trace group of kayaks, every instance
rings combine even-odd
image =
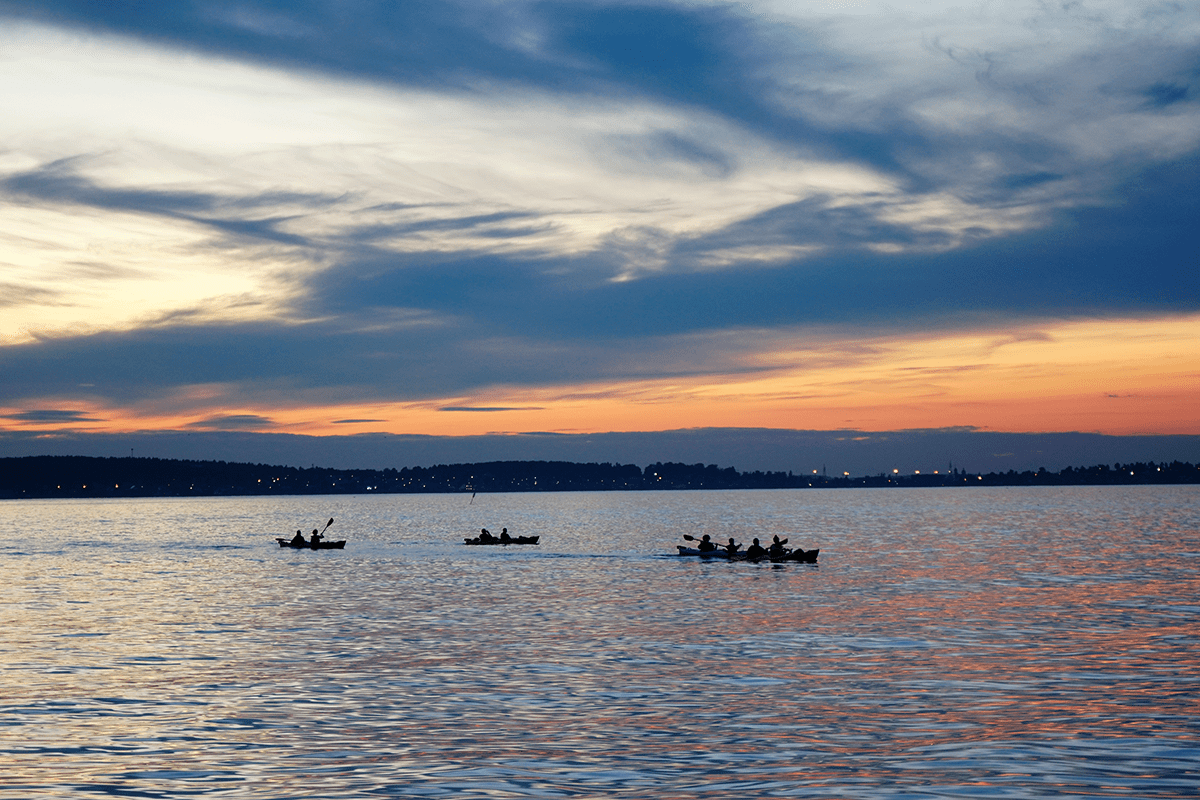
[[[788,540],[780,540],[777,535],[770,546],[763,548],[756,537],[750,547],[745,549],[731,537],[727,544],[719,545],[710,541],[710,537],[705,535],[699,539],[686,534],[683,539],[696,542],[696,547],[677,545],[679,556],[695,556],[704,559],[722,559],[729,560],[816,563],[820,548],[809,550],[784,547]],[[331,517],[321,531],[313,529],[311,539],[306,539],[299,529],[292,539],[275,538],[281,548],[314,549],[344,549],[346,540],[324,541],[324,533],[335,521]],[[538,545],[540,536],[511,536],[505,527],[497,537],[484,528],[477,537],[463,539],[465,545]]]

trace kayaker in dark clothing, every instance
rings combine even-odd
[[[493,544],[497,539],[485,528],[480,530],[479,543],[482,544]]]
[[[772,558],[780,558],[785,555],[788,551],[784,546],[787,540],[781,541],[777,535],[774,535],[772,544],[768,547],[768,555]]]
[[[508,533],[507,528],[503,528],[499,538],[500,544],[510,544],[512,541],[512,539]]]
[[[716,550],[717,546],[710,539],[710,535],[704,534],[698,544],[698,550],[701,552],[711,552]]]
[[[724,547],[728,555],[732,557],[737,554],[737,552],[741,545],[735,542],[734,538],[730,536],[728,543]]]
[[[291,543],[292,545],[299,546],[305,545],[308,543],[300,530],[297,530],[295,536],[292,538]]]
[[[313,529],[312,534],[310,545],[313,547],[317,546],[323,537],[321,533],[319,533],[317,529]]]
[[[761,558],[766,555],[767,551],[760,544],[758,538],[754,538],[751,545],[747,548],[746,552],[747,558]]]

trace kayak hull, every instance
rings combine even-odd
[[[700,551],[699,549],[678,545],[677,548],[680,556],[697,556],[703,559],[712,559],[766,561],[777,563],[791,561],[803,563],[816,563],[820,548],[807,551],[799,549],[789,551],[781,557],[773,558],[769,556],[764,556],[757,558],[749,558],[743,551],[731,556],[722,547],[712,551]]]
[[[302,544],[295,544],[290,539],[278,538],[276,540],[281,548],[308,549],[344,549],[346,543],[345,540],[333,541],[326,541],[318,542],[316,545],[306,542]]]
[[[498,540],[485,542],[482,542],[477,539],[464,539],[465,545],[480,546],[507,545],[508,544],[531,545],[535,545],[539,543],[540,536],[522,536],[518,537],[511,537],[509,542],[503,542]]]

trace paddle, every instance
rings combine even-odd
[[[334,519],[331,517],[319,534],[314,528],[312,540],[310,546],[315,549],[318,547],[320,538],[322,538],[325,532],[333,523]]]
[[[702,539],[687,534],[683,534],[683,538],[688,541],[693,541],[702,543]]]

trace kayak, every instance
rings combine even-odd
[[[775,562],[782,561],[793,561],[805,563],[816,563],[819,552],[819,548],[807,551],[798,548],[785,554],[781,558],[769,559]]]
[[[314,545],[309,542],[299,543],[293,543],[290,539],[280,538],[275,538],[281,548],[289,547],[299,549],[344,549],[346,543],[345,540],[333,541],[321,541]]]
[[[702,558],[717,558],[737,560],[743,560],[780,562],[791,561],[806,563],[816,563],[820,548],[807,551],[802,549],[790,550],[780,557],[772,558],[768,555],[753,559],[747,556],[745,552],[739,552],[731,557],[725,549],[720,547],[712,551],[701,551],[696,548],[679,545],[677,547],[680,556],[698,556]]]
[[[724,548],[720,548],[709,551],[702,551],[696,548],[679,545],[677,547],[680,556],[698,556],[706,558],[714,557],[717,558],[730,558],[729,554]]]
[[[498,539],[486,542],[482,542],[477,538],[464,540],[465,545],[475,545],[480,546],[510,544],[535,545],[539,542],[539,536],[519,536],[510,538],[508,542],[503,542]]]

